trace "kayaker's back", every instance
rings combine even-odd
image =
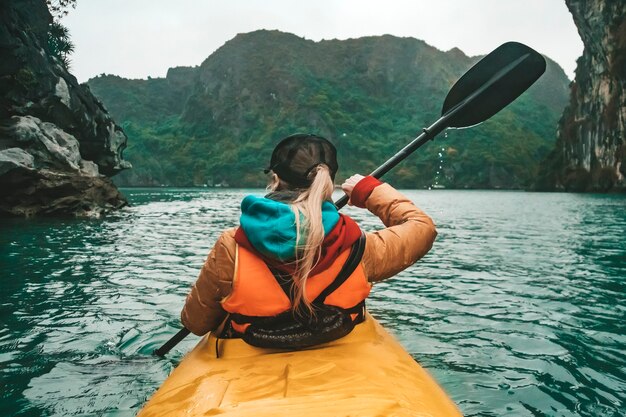
[[[432,379],[374,319],[365,313],[364,303],[372,283],[392,276],[411,265],[428,252],[437,234],[431,219],[398,191],[374,178],[354,175],[345,181],[342,188],[356,207],[366,208],[383,222],[385,229],[364,234],[350,217],[340,214],[331,200],[337,164],[335,147],[325,139],[310,135],[294,135],[283,140],[275,148],[267,171],[272,173],[271,192],[264,197],[247,196],[242,202],[240,224],[234,233],[226,232],[218,239],[186,301],[181,317],[184,326],[194,333],[219,332],[220,339],[207,335],[163,384],[142,412],[141,416],[216,415],[245,416],[394,416],[459,416],[459,411]]]

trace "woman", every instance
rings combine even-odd
[[[273,328],[276,317],[302,324],[314,333],[328,332],[320,342],[343,336],[364,317],[363,303],[373,283],[392,276],[414,263],[429,251],[437,234],[432,220],[398,191],[372,177],[354,175],[344,182],[342,189],[350,198],[350,204],[367,209],[382,220],[386,228],[372,233],[363,234],[356,223],[349,217],[338,213],[331,201],[334,178],[338,168],[335,148],[328,140],[317,136],[299,134],[285,138],[274,149],[267,173],[271,174],[270,193],[263,198],[248,196],[242,200],[240,226],[222,233],[207,259],[181,313],[184,326],[199,336],[213,330],[225,337],[241,337],[255,345],[255,332],[259,326],[261,338],[268,334],[263,327],[269,318],[270,332],[285,331]],[[327,330],[342,325],[344,330]]]

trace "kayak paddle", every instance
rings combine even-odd
[[[508,105],[530,87],[545,71],[546,63],[542,55],[525,45],[517,42],[506,42],[487,55],[466,72],[453,86],[445,98],[440,118],[427,128],[422,129],[421,134],[375,170],[370,175],[379,179],[416,150],[447,128],[462,128],[474,126],[486,120]],[[183,328],[160,348],[155,350],[154,354],[162,357],[167,353],[190,333],[189,329]],[[335,203],[338,209],[346,205],[349,199],[346,194]]]
[[[517,42],[506,42],[483,58],[465,73],[453,86],[444,100],[440,118],[429,127],[423,129],[421,134],[370,174],[376,178],[380,178],[416,150],[447,128],[461,128],[474,126],[486,120],[508,105],[530,87],[545,72],[546,62],[542,55],[525,45]],[[343,207],[349,199],[346,194],[335,203],[338,208]]]
[[[163,357],[174,347],[187,336],[191,333],[190,330],[185,327],[181,328],[177,333],[158,349],[154,350],[153,354],[158,356]]]

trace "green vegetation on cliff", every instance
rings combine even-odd
[[[438,117],[443,100],[449,88],[478,58],[467,57],[458,49],[442,52],[416,39],[387,36],[315,42],[277,31],[260,31],[236,36],[196,68],[171,68],[165,79],[129,80],[109,75],[94,78],[87,83],[124,128],[130,140],[125,155],[135,168],[118,176],[115,181],[121,185],[193,185],[226,183],[232,186],[260,186],[266,182],[262,170],[266,165],[273,145],[282,137],[295,132],[313,132],[329,138],[337,145],[341,164],[340,179],[354,172],[367,173],[391,155]],[[390,174],[389,179],[399,187],[422,188],[437,182],[448,187],[489,188],[519,188],[529,183],[536,174],[538,163],[553,146],[557,121],[567,100],[568,79],[558,65],[548,59],[548,70],[541,80],[512,105],[482,125],[471,129],[449,131],[405,162]],[[441,158],[443,165],[437,177]]]

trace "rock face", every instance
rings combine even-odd
[[[592,191],[626,190],[626,88],[626,2],[622,0],[566,0],[584,44],[584,52],[578,63],[575,80],[571,85],[570,102],[559,123],[557,145],[545,163],[538,187],[545,190]]]
[[[94,97],[86,86],[81,86],[58,59],[46,52],[49,25],[52,19],[44,0],[23,0],[16,2],[0,2],[0,215],[98,215],[108,210],[126,205],[126,200],[107,177],[131,166],[122,156],[127,138],[121,128],[115,124],[101,103]]]

